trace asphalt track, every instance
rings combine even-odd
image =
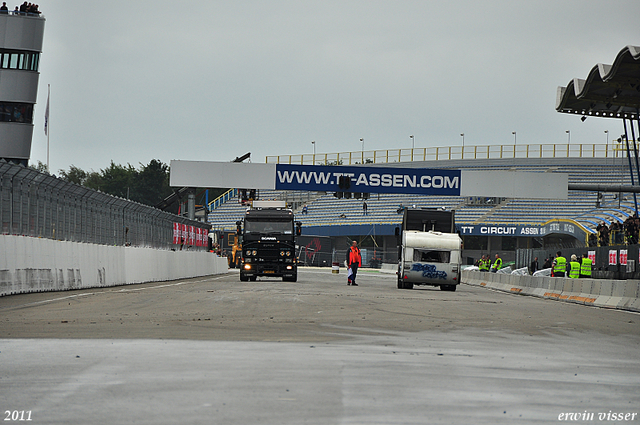
[[[21,295],[0,298],[0,412],[7,424],[28,414],[32,424],[495,424],[564,422],[569,417],[583,423],[640,423],[640,315],[627,312],[596,308],[497,292],[462,284],[455,293],[422,286],[410,291],[396,289],[395,276],[361,271],[358,287],[347,287],[344,272],[336,276],[328,269],[304,269],[295,284],[272,279],[240,283],[237,273],[189,280],[89,290]]]

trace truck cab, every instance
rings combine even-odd
[[[300,223],[295,223],[293,213],[290,209],[273,207],[266,208],[253,208],[246,211],[243,222],[238,222],[238,232],[242,232],[242,261],[240,269],[240,281],[256,280],[257,276],[282,277],[283,281],[297,282],[297,261],[295,249],[295,237],[300,234]]]

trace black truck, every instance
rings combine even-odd
[[[258,276],[282,277],[283,281],[297,282],[297,265],[295,237],[301,234],[301,222],[294,222],[294,214],[290,209],[280,208],[255,208],[246,210],[243,222],[237,222],[238,234],[242,234],[242,261],[240,271],[240,281],[255,281]]]

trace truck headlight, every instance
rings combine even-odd
[[[253,250],[252,253],[253,256],[257,256],[257,250]]]
[[[285,252],[284,251],[280,251],[280,256],[285,256]]]
[[[251,265],[249,264],[245,264],[244,267],[245,270],[251,270]]]

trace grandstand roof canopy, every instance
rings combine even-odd
[[[556,111],[564,113],[579,114],[585,116],[595,116],[625,119],[638,119],[640,104],[640,46],[627,46],[620,51],[611,65],[599,63],[592,68],[586,79],[575,78],[565,87],[558,87],[556,105]]]

